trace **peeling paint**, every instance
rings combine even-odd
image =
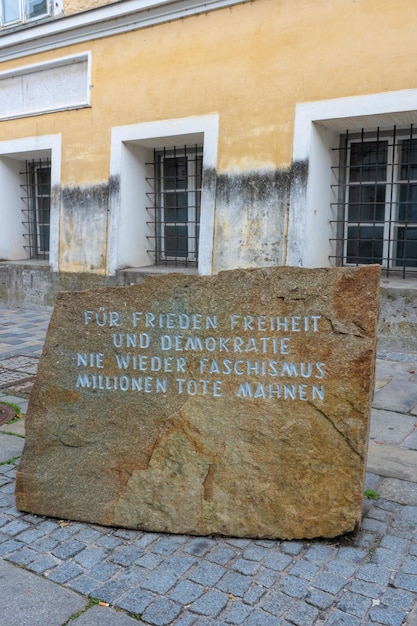
[[[109,192],[109,184],[98,184],[79,187],[63,187],[62,194],[61,228],[60,237],[60,269],[65,272],[73,272],[84,271],[104,274],[107,250],[107,219]]]
[[[215,265],[216,271],[241,267],[256,267],[272,265],[283,265],[285,258],[285,237],[291,178],[291,170],[283,168],[279,170],[256,171],[240,174],[220,174],[217,180],[217,198]]]

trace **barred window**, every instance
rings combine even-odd
[[[155,265],[171,265],[183,267],[189,266],[196,267],[198,263],[198,249],[200,217],[202,174],[202,147],[197,145],[192,147],[187,146],[154,151],[153,162],[146,164],[152,168],[153,176],[146,178],[149,186],[148,197],[151,201],[147,209],[149,217],[148,224],[151,228],[151,234],[147,237],[151,247],[148,251],[155,259]]]
[[[335,252],[334,258],[337,265],[356,265],[377,263],[386,269],[387,274],[401,272],[404,276],[411,272],[417,272],[417,133],[412,126],[405,130],[394,128],[389,132],[378,129],[374,133],[363,130],[358,134],[346,134],[340,138],[339,152],[338,181],[334,186],[337,196],[336,209],[337,219],[331,222],[336,225],[336,238],[332,240]]]
[[[50,215],[51,193],[51,168],[49,159],[41,159],[39,160],[26,161],[26,168],[23,174],[25,178],[25,182],[22,186],[24,193],[22,199],[24,203],[24,235],[25,243],[24,248],[28,251],[29,258],[36,259],[45,259],[49,257],[50,235]]]

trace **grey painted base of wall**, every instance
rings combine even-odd
[[[51,272],[45,263],[10,263],[0,262],[0,305],[14,308],[53,307],[57,292],[62,291],[71,291],[110,286],[125,286],[143,282],[147,275],[156,273],[152,268],[140,270],[121,270],[114,276],[102,276],[84,273],[59,273]],[[380,310],[378,336],[379,341],[378,350],[417,352],[417,280],[387,279],[381,278]]]

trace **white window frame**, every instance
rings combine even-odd
[[[38,15],[30,16],[30,6],[36,4],[36,0],[13,0],[17,3],[19,14],[17,18],[6,22],[4,17],[5,11],[4,5],[7,0],[0,0],[0,23],[3,28],[8,28],[18,24],[32,22],[52,16],[53,6],[52,0],[45,0],[46,9],[45,12]]]
[[[329,259],[334,253],[331,240],[335,238],[334,226],[330,223],[336,219],[330,208],[335,202],[332,192],[333,179],[332,174],[336,169],[338,156],[332,148],[338,145],[339,137],[347,131],[358,132],[363,128],[392,129],[394,125],[406,127],[412,124],[417,125],[417,90],[404,90],[361,96],[357,96],[296,104],[292,161],[294,169],[300,163],[308,173],[306,180],[301,180],[297,175],[293,177],[290,200],[289,224],[286,259],[288,265],[308,267],[328,267],[332,265]]]
[[[25,161],[33,159],[49,158],[51,165],[51,192],[49,265],[51,270],[58,272],[60,194],[56,191],[60,188],[61,168],[61,134],[26,138],[0,142],[0,196],[2,200],[0,204],[0,258],[9,261],[25,261],[30,259],[28,251],[24,246],[26,242],[24,238],[25,228],[22,222],[24,221],[22,193],[21,185],[24,183],[21,173],[25,168]]]
[[[109,218],[108,239],[107,274],[114,275],[118,269],[133,268],[151,268],[164,271],[165,267],[154,266],[154,258],[149,252],[149,237],[153,235],[148,222],[146,207],[149,203],[147,196],[147,178],[152,177],[153,173],[148,166],[153,160],[153,151],[164,148],[169,149],[175,146],[195,144],[203,145],[203,177],[201,197],[198,274],[209,275],[213,270],[214,223],[215,203],[215,177],[212,173],[216,170],[219,120],[218,114],[206,115],[144,123],[113,128],[111,140]]]

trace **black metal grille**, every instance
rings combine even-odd
[[[152,169],[153,175],[147,178],[149,205],[147,209],[149,217],[147,223],[152,234],[147,237],[150,245],[148,252],[155,260],[156,265],[187,267],[196,267],[198,263],[198,247],[200,223],[201,190],[202,180],[202,146],[195,145],[179,147],[154,152],[153,162],[146,164]]]
[[[335,200],[332,204],[332,225],[334,236],[331,240],[335,252],[331,257],[337,266],[380,263],[387,275],[398,274],[404,277],[417,274],[417,132],[412,125],[406,130],[395,127],[389,131],[377,129],[373,132],[347,133],[342,136],[339,147],[334,149],[339,152],[339,165],[332,168],[336,182],[332,186]]]
[[[25,182],[21,186],[24,192],[22,199],[25,205],[23,209],[24,217],[23,223],[24,227],[25,250],[27,250],[30,259],[47,259],[49,256],[50,234],[50,213],[51,191],[51,168],[49,159],[41,159],[26,161],[25,171],[21,173]]]

